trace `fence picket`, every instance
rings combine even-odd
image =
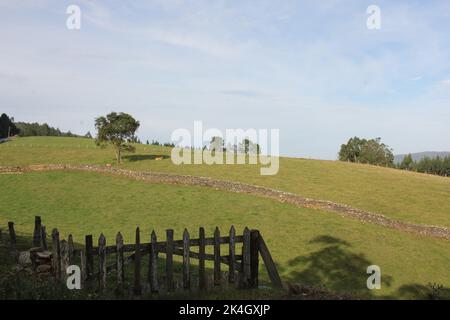
[[[94,271],[93,250],[93,236],[91,235],[86,235],[85,238],[85,245],[86,265],[86,279],[88,280],[92,279]]]
[[[106,252],[105,248],[106,244],[106,239],[105,237],[102,233],[99,238],[98,245],[99,266],[99,286],[100,290],[104,290],[106,287]]]
[[[14,228],[14,223],[12,222],[8,222],[8,228],[10,237],[10,241],[11,247],[15,248],[16,244],[16,234]]]
[[[70,264],[69,263],[69,250],[68,243],[66,240],[62,240],[60,243],[61,260],[61,264],[60,269],[61,267],[61,280],[66,280],[67,278],[67,269]]]
[[[116,236],[116,254],[117,276],[117,290],[122,293],[124,286],[124,263],[123,242],[123,238],[120,232],[118,232]]]
[[[205,231],[203,227],[199,227],[199,258],[198,256],[199,263],[199,287],[201,290],[206,289],[207,285],[206,281],[205,266]]]
[[[230,283],[234,283],[235,281],[235,263],[236,259],[235,252],[235,230],[234,226],[231,226],[230,230],[229,251],[229,263],[228,282]]]
[[[42,225],[41,230],[41,245],[40,245],[44,250],[48,250],[47,240],[47,236],[46,227]]]
[[[258,230],[251,230],[250,233],[250,276],[249,287],[252,288],[256,288],[258,287],[258,283],[259,261],[259,239],[260,235]]]
[[[68,254],[69,262],[70,264],[74,264],[74,247],[73,238],[71,234],[69,234],[67,243],[68,245]]]
[[[140,235],[140,230],[138,226],[136,229],[136,246],[134,256],[135,254],[134,265],[134,288],[133,290],[135,295],[139,295],[142,293],[141,282],[141,256]]]
[[[172,229],[171,229],[166,230],[166,282],[167,290],[170,292],[174,290],[173,275],[173,239],[174,232]]]
[[[187,229],[185,229],[183,233],[183,288],[186,289],[190,289],[190,261],[189,250],[190,252],[189,235]]]
[[[39,216],[35,216],[35,224],[33,236],[33,247],[40,247],[41,245],[41,217]]]
[[[247,288],[249,284],[251,270],[250,269],[250,232],[249,230],[246,226],[243,233],[242,259],[242,271],[241,286],[245,288]]]
[[[217,226],[214,232],[214,285],[216,286],[220,285],[221,281],[221,271],[220,250],[220,232],[218,227]]]
[[[158,265],[158,261],[157,237],[155,231],[152,231],[151,236],[150,256],[149,271],[149,276],[151,292],[156,294],[159,290],[157,272]]]
[[[52,230],[52,240],[53,260],[53,270],[55,274],[55,278],[58,280],[62,279],[61,278],[61,259],[60,252],[61,254],[60,248],[61,250],[60,245],[59,234],[58,230],[56,228]]]

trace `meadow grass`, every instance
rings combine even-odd
[[[360,222],[331,213],[310,209],[298,208],[287,204],[243,194],[232,193],[201,187],[160,185],[118,177],[84,172],[60,172],[56,171],[0,175],[0,183],[3,187],[0,196],[0,225],[4,228],[7,221],[14,221],[19,235],[32,235],[34,215],[40,215],[49,231],[56,226],[64,239],[71,232],[77,245],[82,244],[85,234],[93,234],[96,240],[100,233],[104,233],[108,244],[112,244],[118,231],[122,232],[126,242],[133,243],[135,226],[141,226],[141,241],[148,241],[151,230],[155,230],[160,240],[165,239],[165,230],[172,227],[175,231],[175,239],[181,239],[183,228],[188,228],[192,236],[196,236],[200,226],[204,226],[208,236],[212,236],[214,227],[218,225],[223,234],[234,224],[240,234],[245,226],[260,230],[267,243],[284,281],[299,282],[316,286],[323,285],[330,290],[352,294],[365,298],[421,298],[417,295],[430,283],[438,283],[450,288],[450,253],[448,241],[423,237]],[[382,289],[371,291],[366,288],[366,267],[372,264],[380,265],[382,272]],[[262,281],[267,282],[266,272],[261,268]]]
[[[125,156],[122,167],[134,170],[165,172],[201,176],[205,176],[254,184],[292,192],[307,197],[328,200],[350,205],[364,210],[380,213],[392,218],[408,222],[450,227],[450,179],[441,177],[367,165],[330,161],[312,160],[296,158],[280,158],[280,170],[276,176],[260,176],[260,165],[174,165],[169,158],[159,161],[154,160],[155,155],[170,155],[170,149],[165,147],[141,145],[136,144],[136,153]],[[0,144],[0,165],[20,165],[53,163],[88,164],[98,164],[115,163],[114,154],[111,148],[103,149],[96,147],[92,139],[51,137],[28,137],[15,139],[11,142]]]

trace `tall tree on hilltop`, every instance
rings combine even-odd
[[[135,148],[129,143],[136,140],[135,133],[141,124],[130,115],[125,113],[110,112],[106,117],[101,116],[95,119],[95,126],[98,132],[97,133],[96,143],[100,146],[105,147],[108,143],[112,145],[115,151],[117,162],[121,163],[123,151],[134,152]]]

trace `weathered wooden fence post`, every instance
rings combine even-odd
[[[48,250],[47,239],[46,227],[42,225],[41,230],[41,245],[40,245],[44,250]]]
[[[185,229],[183,233],[183,288],[186,289],[190,289],[190,238],[187,229]]]
[[[199,287],[201,290],[206,289],[207,285],[206,281],[205,266],[205,249],[206,245],[205,240],[205,231],[203,227],[200,227],[199,230]]]
[[[54,270],[56,280],[60,280],[61,278],[61,250],[60,246],[59,233],[57,229],[56,228],[52,230],[52,241],[53,261],[53,272]]]
[[[221,271],[220,242],[220,232],[218,227],[216,227],[214,233],[214,285],[217,286],[221,284]]]
[[[15,248],[17,239],[16,238],[16,234],[14,228],[14,223],[12,222],[8,222],[8,227],[10,238],[10,244],[12,248]]]
[[[66,240],[62,240],[60,244],[61,258],[61,267],[60,265],[61,273],[61,280],[64,281],[67,279],[67,272],[66,272],[69,265],[69,248],[68,243]]]
[[[251,273],[250,266],[250,233],[249,228],[245,227],[243,234],[242,256],[242,261],[241,282],[241,287],[246,288],[249,286],[250,274]]]
[[[258,283],[259,261],[259,239],[260,235],[258,230],[251,230],[250,233],[250,276],[249,287],[252,288],[256,288],[258,287]]]
[[[166,281],[167,291],[171,292],[172,291],[174,290],[173,277],[173,252],[174,248],[173,239],[174,231],[171,229],[167,229],[166,231]]]
[[[81,288],[84,289],[86,285],[87,276],[86,265],[86,256],[84,251],[82,250],[80,250],[80,262],[81,280]]]
[[[91,280],[93,278],[94,270],[93,248],[93,236],[91,235],[86,235],[85,238],[85,245],[86,265],[86,278],[87,280]]]
[[[41,228],[41,217],[39,216],[35,216],[35,224],[33,236],[33,247],[40,247],[41,245],[41,237],[42,233]]]
[[[136,229],[136,233],[135,256],[134,263],[135,261],[134,268],[134,288],[133,290],[135,295],[140,295],[142,291],[141,284],[141,256],[140,235],[140,230],[138,226]]]
[[[157,238],[155,231],[152,231],[151,235],[150,250],[149,272],[149,280],[151,291],[152,293],[156,293],[159,291],[157,273],[158,264],[157,266],[158,257]]]
[[[105,290],[106,286],[106,240],[105,235],[101,234],[98,241],[98,246],[99,266],[99,288],[101,291]]]
[[[119,231],[116,237],[116,255],[117,277],[117,288],[118,292],[122,293],[124,288],[124,263],[123,242],[123,238],[120,232]]]
[[[235,255],[235,230],[234,226],[231,226],[230,230],[229,239],[229,267],[228,282],[230,283],[234,283],[235,281],[235,260],[236,262]]]
[[[68,247],[68,253],[69,263],[70,265],[74,264],[74,247],[73,238],[71,234],[69,234],[67,243]]]

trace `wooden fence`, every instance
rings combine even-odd
[[[107,245],[107,240],[102,233],[98,239],[97,246],[94,246],[94,239],[92,235],[85,236],[85,243],[83,248],[75,248],[72,235],[67,236],[67,240],[61,240],[57,229],[53,229],[51,234],[52,268],[55,279],[62,281],[66,279],[66,270],[69,265],[76,264],[80,266],[82,286],[96,284],[100,290],[105,290],[107,285],[107,277],[115,273],[115,285],[117,290],[124,290],[125,278],[125,265],[132,265],[134,269],[132,282],[134,294],[140,295],[144,284],[154,293],[159,292],[162,286],[168,292],[175,290],[174,273],[174,256],[182,256],[182,288],[189,290],[192,286],[192,259],[198,260],[198,289],[206,290],[208,278],[206,272],[205,261],[213,261],[213,285],[218,286],[225,282],[235,285],[240,288],[258,288],[259,257],[261,257],[268,273],[269,279],[274,287],[279,288],[283,286],[275,265],[263,238],[258,230],[250,230],[246,227],[241,235],[237,235],[233,225],[224,237],[217,226],[212,237],[206,237],[204,227],[199,227],[198,238],[193,238],[186,228],[183,233],[182,239],[174,240],[174,230],[170,229],[166,230],[166,236],[164,241],[158,241],[157,236],[154,230],[149,236],[149,242],[141,242],[141,235],[140,228],[136,228],[134,244],[125,244],[121,232],[117,233],[112,245]],[[33,246],[47,250],[47,235],[45,227],[41,222],[41,218],[36,216],[33,237]],[[158,274],[158,263],[160,253],[165,255],[165,266],[163,276]],[[10,241],[14,245],[16,241],[13,222],[8,222]],[[142,270],[142,260],[148,255],[148,270]],[[115,262],[108,265],[106,258],[112,254]],[[141,278],[142,271],[146,271],[147,277],[143,282]],[[206,253],[206,248],[213,246],[212,254]],[[223,271],[227,271],[227,279],[223,279],[224,275]],[[227,248],[224,255],[222,251],[224,244]],[[237,247],[241,247],[241,253],[237,252]],[[224,264],[226,269],[221,270]]]

